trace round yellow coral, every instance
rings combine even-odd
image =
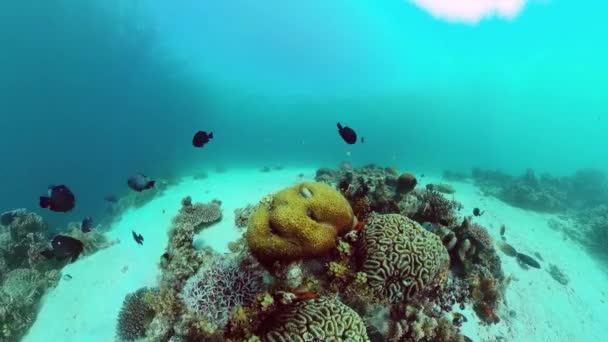
[[[288,262],[300,259],[325,255],[336,247],[336,237],[353,228],[354,218],[352,210],[347,200],[337,191],[326,184],[317,182],[305,182],[285,189],[275,194],[271,202],[261,203],[252,215],[248,229],[245,236],[249,247],[258,260],[264,264],[269,265],[276,261],[283,262]]]

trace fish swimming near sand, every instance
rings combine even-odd
[[[135,233],[137,232],[132,231],[132,234],[134,241],[140,245],[143,245],[144,238],[141,234]]]
[[[129,177],[128,182],[128,186],[132,189],[138,192],[141,192],[145,190],[151,189],[155,185],[155,181],[153,180],[149,180],[148,177],[140,173]]]
[[[82,252],[84,247],[83,243],[79,240],[69,236],[63,235],[56,235],[51,241],[52,248],[44,250],[41,253],[45,258],[50,259],[54,258],[61,261],[71,257],[71,262],[76,261],[79,256]]]
[[[478,208],[474,208],[473,211],[474,216],[478,216],[476,217],[482,216],[485,211],[482,211]]]
[[[343,126],[339,123],[337,123],[338,131],[343,140],[348,144],[355,144],[357,140],[357,135],[355,131],[347,126]]]
[[[496,244],[501,251],[507,255],[512,257],[516,257],[518,253],[517,252],[515,248],[509,244],[503,241],[498,241]]]
[[[531,257],[522,253],[517,253],[517,259],[522,263],[528,266],[539,269],[541,268],[540,264],[534,259]]]
[[[204,146],[205,144],[209,143],[210,140],[213,139],[213,132],[198,131],[199,132],[196,132],[192,140],[192,143],[194,147],[200,148]]]
[[[92,219],[91,217],[87,217],[83,219],[81,223],[81,231],[85,233],[87,233],[91,231],[92,225]]]
[[[71,210],[75,207],[75,197],[71,190],[67,186],[63,185],[57,185],[59,186],[50,185],[48,191],[48,196],[40,196],[39,201],[39,206],[42,208],[47,208],[52,211],[59,212],[67,212]]]

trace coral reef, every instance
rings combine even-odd
[[[410,209],[406,206],[403,207],[404,214],[419,223],[428,222],[445,226],[454,226],[457,222],[457,216],[456,211],[461,209],[461,205],[456,201],[447,199],[432,187],[428,187],[424,190],[418,190],[411,193],[417,199],[412,203],[416,203],[414,209]]]
[[[104,233],[97,228],[93,228],[90,232],[86,233],[82,232],[81,228],[80,223],[73,223],[68,224],[66,235],[70,236],[81,241],[84,244],[83,255],[84,256],[90,255],[101,249],[106,248],[117,242],[115,241],[109,241]]]
[[[146,336],[146,330],[154,317],[155,313],[151,302],[155,299],[155,293],[159,290],[145,288],[141,288],[133,293],[127,295],[124,300],[121,310],[118,317],[116,337],[117,341],[137,341]]]
[[[206,226],[221,220],[222,214],[220,202],[215,200],[207,204],[201,203],[192,204],[192,200],[190,195],[182,200],[182,206],[178,215],[173,220],[174,225],[190,225],[198,229],[204,226]]]
[[[45,262],[44,258],[40,256],[40,251],[47,247],[50,236],[48,230],[48,226],[41,216],[25,209],[18,209],[1,214],[2,227],[0,225],[0,258],[7,269],[24,268],[37,268],[41,266],[40,264]]]
[[[447,251],[437,236],[427,231],[415,222],[401,215],[395,214],[373,214],[368,220],[358,241],[357,249],[361,259],[361,269],[367,276],[368,284],[375,295],[392,303],[410,300],[416,295],[437,285],[441,285],[447,274],[449,263],[449,257]]]
[[[353,310],[334,298],[324,297],[300,302],[279,308],[274,314],[265,321],[262,334],[263,340],[268,342],[299,341],[369,341],[364,323],[360,316]]]
[[[465,342],[464,337],[454,325],[452,321],[445,317],[442,313],[432,309],[428,306],[424,307],[419,307],[408,305],[403,309],[402,318],[396,321],[389,321],[390,329],[387,334],[389,341],[418,342],[434,342],[438,341],[447,342]]]
[[[248,229],[245,235],[249,247],[254,256],[262,263],[268,266],[276,262],[286,263],[304,258],[315,257],[325,255],[335,247],[336,237],[350,230],[355,223],[352,210],[349,204],[343,196],[326,184],[318,182],[305,182],[283,190],[274,195],[271,203],[261,203],[252,215]]]
[[[2,286],[0,289],[0,322],[2,322],[2,332],[0,335],[0,341],[18,341],[35,320],[37,305],[42,296],[47,289],[56,286],[60,278],[60,274],[58,270],[40,271],[29,268],[17,268],[11,270],[2,276]]]
[[[230,256],[212,256],[204,261],[197,273],[187,280],[179,295],[186,309],[207,321],[223,328],[227,324],[233,310],[239,307],[247,306],[253,303],[257,295],[263,292],[263,279],[260,267],[254,259]]]
[[[235,225],[240,228],[243,228],[248,226],[250,217],[251,217],[256,207],[253,205],[247,205],[247,206],[243,208],[239,208],[235,209],[234,213],[235,215]]]

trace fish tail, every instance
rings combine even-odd
[[[48,208],[50,205],[50,197],[42,196],[40,196],[39,203],[40,207],[43,208]]]
[[[151,181],[149,181],[146,186],[146,189],[150,189],[150,188],[154,187],[155,183],[155,181],[153,180]]]
[[[213,137],[213,132],[210,132],[208,136],[209,138],[213,138],[214,136]]]

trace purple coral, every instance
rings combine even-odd
[[[187,309],[192,312],[198,314],[209,322],[224,326],[228,321],[234,308],[250,305],[263,288],[263,272],[259,264],[250,258],[223,256],[214,256],[204,263],[196,274],[187,280],[179,296]]]

